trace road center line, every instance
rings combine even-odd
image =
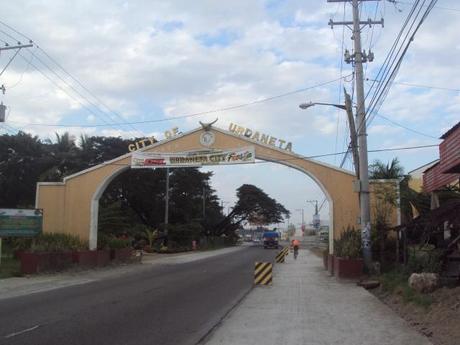
[[[16,336],[19,335],[32,331],[38,328],[41,325],[37,325],[32,327],[31,328],[25,329],[21,331],[12,333],[8,335],[4,336],[4,338],[11,338]]]

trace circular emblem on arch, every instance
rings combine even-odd
[[[200,137],[200,144],[206,147],[210,147],[215,141],[215,137],[214,133],[209,131],[206,131],[202,133]]]

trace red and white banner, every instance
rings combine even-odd
[[[228,165],[254,163],[255,161],[255,148],[252,146],[232,150],[209,152],[198,151],[194,152],[176,153],[146,152],[140,152],[136,151],[132,153],[131,168],[154,168],[177,167],[196,167],[214,165]]]

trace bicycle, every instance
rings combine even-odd
[[[294,257],[295,261],[297,258],[299,249],[298,246],[294,246]]]

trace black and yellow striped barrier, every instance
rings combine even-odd
[[[286,256],[289,254],[289,247],[284,247],[281,252],[284,253],[285,257]]]
[[[275,262],[278,263],[284,263],[285,261],[285,254],[282,249],[277,255],[275,259]]]
[[[272,285],[272,279],[273,269],[272,271],[273,266],[271,263],[267,262],[257,262],[255,263],[254,284],[257,285]]]

